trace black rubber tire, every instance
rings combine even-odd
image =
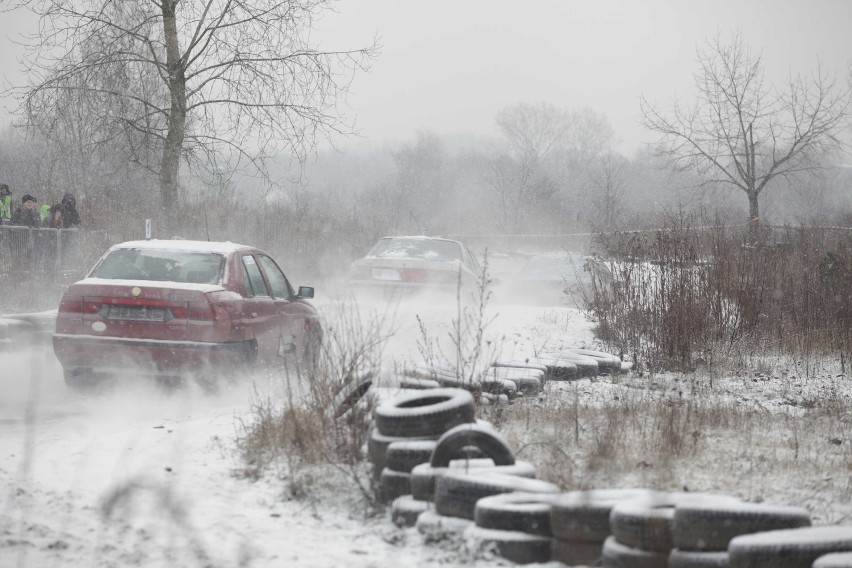
[[[621,502],[613,507],[610,516],[610,527],[613,535],[619,543],[629,547],[652,552],[667,553],[673,548],[672,525],[675,507],[679,504],[710,503],[719,500],[730,502],[739,502],[732,497],[726,496],[695,493],[652,493],[648,497]]]
[[[504,367],[540,370],[544,374],[546,380],[547,366],[537,363],[532,359],[527,359],[525,360],[499,360],[492,363],[492,367]]]
[[[552,541],[551,555],[553,560],[559,561],[568,566],[599,566],[601,562],[603,542],[568,541],[554,538]]]
[[[449,463],[464,447],[473,446],[482,450],[485,455],[493,460],[495,465],[512,465],[515,461],[514,455],[504,438],[495,430],[491,427],[478,424],[463,424],[446,431],[439,439],[430,462],[433,467],[447,467]]]
[[[832,553],[843,552],[852,552],[852,526],[825,526],[771,531],[736,537],[729,544],[730,568],[810,568],[819,557]]]
[[[526,369],[511,367],[497,367],[491,366],[485,373],[485,377],[512,381],[516,386],[518,392],[525,394],[532,394],[540,392],[543,388],[545,373],[536,369]]]
[[[82,394],[90,394],[97,391],[103,387],[104,380],[89,369],[81,368],[75,369],[63,369],[65,385],[70,390]]]
[[[411,494],[411,474],[392,470],[385,467],[381,472],[380,477],[381,495],[384,502],[389,503],[395,499],[402,496]]]
[[[478,387],[479,393],[486,393],[494,395],[505,395],[511,399],[517,397],[519,389],[517,383],[511,380],[484,375],[473,386]]]
[[[473,396],[468,391],[461,389],[430,389],[425,391],[404,393],[380,405],[374,412],[375,422],[379,432],[387,436],[408,437],[424,437],[440,435],[457,425],[475,422],[475,408]]]
[[[433,451],[437,444],[437,441],[429,440],[420,440],[418,441],[411,441],[393,442],[388,446],[385,457],[385,467],[395,471],[410,473],[415,466],[424,463],[429,463]]]
[[[566,352],[592,358],[598,362],[599,370],[600,374],[619,374],[621,370],[621,360],[618,356],[599,351],[577,348],[571,348]]]
[[[373,429],[368,439],[367,445],[368,453],[368,457],[372,464],[380,470],[385,467],[387,449],[393,442],[404,442],[428,440],[435,441],[439,436],[421,437],[408,437],[386,436],[382,434],[377,430]]]
[[[846,552],[844,553],[833,553],[821,556],[813,562],[813,568],[852,568],[852,552]]]
[[[550,525],[551,507],[555,496],[548,494],[517,492],[512,492],[481,498],[476,504],[474,514],[474,520],[477,527],[494,530],[519,532],[551,538],[552,534]]]
[[[595,377],[600,374],[600,368],[597,360],[591,357],[576,354],[566,351],[559,351],[561,352],[545,353],[541,357],[551,358],[561,362],[567,362],[576,365],[579,377]]]
[[[555,538],[571,542],[587,542],[594,543],[600,548],[604,540],[611,535],[610,522],[610,513],[614,505],[620,502],[647,496],[653,492],[646,489],[615,489],[607,490],[574,491],[562,494],[554,499],[551,508],[551,528]]]
[[[333,417],[337,418],[341,417],[358,404],[373,384],[373,373],[363,373],[365,374],[350,378],[339,390],[335,395],[332,402],[332,407],[334,411]]]
[[[481,498],[496,494],[520,491],[538,493],[559,494],[558,486],[541,480],[525,478],[501,473],[496,473],[492,470],[479,470],[466,472],[456,471],[449,471],[436,480],[435,499],[436,512],[442,515],[457,517],[474,520],[476,502]]]
[[[669,555],[669,559],[668,568],[729,568],[730,557],[727,551],[714,551],[708,552],[673,549]]]
[[[467,529],[464,534],[467,543],[477,557],[487,557],[492,553],[518,564],[545,563],[551,561],[551,538],[522,532],[482,528],[477,526],[472,526]]]
[[[673,544],[675,548],[682,550],[705,551],[726,551],[731,540],[738,536],[766,531],[806,527],[811,525],[809,511],[799,507],[787,507],[748,503],[697,503],[679,505],[675,508],[672,528]]]
[[[535,364],[547,367],[547,380],[552,381],[570,381],[578,379],[580,375],[577,365],[566,360],[560,360],[550,357],[540,356],[530,360]]]
[[[470,471],[487,470],[531,479],[535,478],[536,470],[534,466],[528,462],[518,461],[514,464],[505,466],[495,466],[492,459],[485,458],[480,459],[458,460],[451,461],[449,467],[442,467],[434,468],[428,464],[422,464],[415,467],[412,471],[411,483],[412,487],[412,493],[416,499],[434,501],[436,484],[437,480],[449,471]]]
[[[423,379],[404,376],[399,378],[399,387],[405,389],[418,390],[422,390],[439,388],[442,386],[439,382],[429,379]]]
[[[602,548],[601,564],[602,568],[667,568],[668,557],[668,553],[650,551],[629,547],[618,542],[614,536],[610,536],[605,541]]]
[[[391,521],[398,527],[414,527],[418,516],[429,509],[433,505],[429,502],[416,500],[410,495],[403,495],[393,500],[391,507]]]
[[[465,519],[441,516],[433,510],[429,509],[421,513],[417,518],[415,525],[417,530],[423,537],[425,543],[429,544],[450,541],[461,542],[464,531],[473,525],[472,521]]]

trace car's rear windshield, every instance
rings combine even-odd
[[[373,258],[410,258],[439,261],[453,261],[461,259],[460,247],[455,243],[451,241],[420,239],[382,239],[368,252],[367,256]]]
[[[118,249],[110,252],[94,270],[90,276],[99,278],[178,282],[183,283],[212,284],[220,283],[225,259],[222,254],[203,252],[145,249]]]

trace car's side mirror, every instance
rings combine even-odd
[[[300,286],[298,290],[297,297],[304,299],[310,299],[314,297],[314,288],[309,286]]]

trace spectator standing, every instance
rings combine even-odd
[[[22,197],[22,206],[16,209],[11,219],[11,225],[26,226],[33,228],[42,227],[38,209],[38,203],[36,198],[28,194]]]
[[[62,213],[62,208],[61,204],[57,203],[50,207],[47,226],[50,228],[59,229],[65,228],[64,219]]]
[[[40,224],[40,226],[44,227],[49,226],[50,218],[50,214],[51,206],[46,203],[39,206],[38,209]]]
[[[7,184],[0,184],[0,223],[6,223],[10,222],[12,215],[12,197],[10,189]]]
[[[62,214],[64,228],[72,228],[80,224],[81,222],[80,216],[76,208],[76,200],[72,193],[65,193],[60,203]]]

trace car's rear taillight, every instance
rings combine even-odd
[[[433,270],[408,268],[400,271],[401,280],[406,282],[440,284],[444,284],[455,283],[459,277],[458,272],[445,270]]]
[[[83,310],[83,302],[81,297],[68,297],[70,298],[63,297],[60,302],[58,309],[60,314],[68,313],[66,314],[80,314]]]
[[[193,320],[200,320],[211,321],[216,319],[216,312],[213,305],[208,302],[190,302],[188,310],[188,319]]]
[[[430,281],[429,271],[421,269],[413,269],[409,268],[400,270],[400,279],[405,282],[425,283]]]

